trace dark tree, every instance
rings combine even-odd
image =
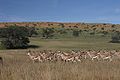
[[[119,43],[120,41],[120,32],[116,32],[112,35],[111,39],[113,39],[109,42],[115,43]]]
[[[5,46],[3,47],[9,49],[20,48],[27,48],[28,46],[29,40],[28,36],[29,38],[29,32],[28,28],[20,26],[10,26],[6,28],[1,28],[0,31],[0,36],[2,39],[1,44],[3,45],[1,46]]]
[[[26,26],[29,32],[29,37],[31,37],[33,35],[38,35],[38,34],[35,27],[30,27]]]

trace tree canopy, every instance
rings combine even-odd
[[[111,42],[114,43],[120,43],[120,32],[116,32],[112,35],[111,40],[112,38]]]
[[[27,27],[19,26],[8,26],[10,27],[1,28],[0,31],[0,37],[2,38],[1,45],[5,47],[4,48],[10,49],[17,48],[27,48],[28,46],[29,40],[28,36],[29,38],[29,31]]]

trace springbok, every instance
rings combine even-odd
[[[79,51],[77,52],[81,58],[86,59],[87,59],[87,52],[83,51]]]
[[[87,51],[87,55],[93,60],[95,59],[99,60],[99,56],[96,51]]]
[[[114,56],[116,56],[119,60],[120,58],[120,51],[116,51],[118,50],[114,51]]]
[[[63,61],[67,62],[72,61],[73,62],[74,61],[74,57],[72,56],[68,56],[64,54],[61,54],[61,57]]]
[[[54,53],[52,51],[48,51],[44,50],[42,53],[42,51],[39,53],[41,57],[43,60],[44,61],[52,61],[52,60]]]
[[[42,62],[41,56],[40,55],[36,55],[36,56],[31,54],[31,52],[30,50],[27,54],[33,62],[39,61]]]
[[[60,61],[58,60],[67,62],[71,61],[72,62],[79,62],[77,61],[81,62],[82,59],[86,59],[89,58],[93,61],[95,59],[99,61],[100,59],[105,60],[113,61],[112,60],[114,56],[115,58],[115,56],[119,58],[120,58],[120,51],[114,51],[116,50],[110,51],[96,51],[92,50],[84,51],[75,51],[73,50],[70,52],[54,51],[50,50],[38,51],[32,51],[32,53],[29,49],[29,52],[27,54],[33,62],[37,61],[41,62],[48,61]]]
[[[104,60],[109,60],[111,63],[112,59],[112,54],[111,56],[110,52],[106,51],[101,52],[99,53],[100,57]]]
[[[81,55],[79,54],[77,54],[73,56],[74,58],[74,62],[79,61],[77,62],[81,62]]]
[[[66,62],[73,61],[71,62],[75,62],[77,61],[75,60],[80,61],[78,57],[75,55],[71,55],[65,52],[64,52],[60,54],[62,60]]]

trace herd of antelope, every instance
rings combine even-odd
[[[48,50],[38,51],[33,51],[29,50],[27,54],[33,62],[38,62],[53,61],[57,61],[72,62],[80,62],[84,60],[88,59],[92,61],[96,60],[97,61],[111,61],[109,62],[113,61],[113,60],[115,57],[119,59],[120,57],[120,51],[115,50],[109,51],[104,50],[100,51],[89,50],[85,51],[75,51],[73,50],[69,52],[57,51]]]

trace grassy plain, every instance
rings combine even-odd
[[[89,60],[84,61],[80,63],[81,62],[74,63],[68,62],[70,63],[60,62],[54,62],[36,63],[32,63],[32,62],[26,54],[27,49],[21,50],[22,49],[17,49],[15,50],[0,50],[0,56],[2,56],[4,60],[4,64],[2,67],[0,64],[0,80],[120,80],[120,61],[119,59],[115,59],[111,62],[105,61],[95,61],[93,62]],[[77,38],[69,38],[51,39],[42,39],[37,37],[31,38],[30,39],[31,42],[30,45],[35,45],[40,47],[36,48],[31,48],[29,49],[36,50],[41,50],[45,49],[56,50],[79,50],[84,50],[88,49],[97,50],[103,50],[103,49],[107,50],[120,49],[120,44],[118,43],[109,43],[110,39],[111,40],[109,36],[104,37],[98,36],[81,36]]]
[[[37,45],[40,47],[37,49],[45,49],[60,50],[73,50],[71,49],[76,50],[87,50],[85,49],[89,50],[87,49],[98,50],[105,50],[103,49],[108,50],[118,49],[116,50],[120,49],[120,44],[118,43],[112,43],[108,42],[112,39],[108,36],[104,37],[99,36],[93,37],[95,36],[87,36],[83,37],[84,36],[76,38],[75,37],[73,38],[69,38],[53,39],[45,39],[35,38],[31,38],[31,43],[29,44],[33,45]]]
[[[4,59],[4,64],[2,67],[0,64],[0,80],[119,80],[120,78],[120,60],[115,59],[115,60],[111,62],[103,61],[95,61],[93,62],[89,60],[86,60],[82,62],[73,63],[69,62],[68,63],[62,62],[52,62],[36,63],[32,63],[32,62],[28,57],[26,54],[26,50],[8,50],[4,51],[0,51],[0,57],[1,55]]]

